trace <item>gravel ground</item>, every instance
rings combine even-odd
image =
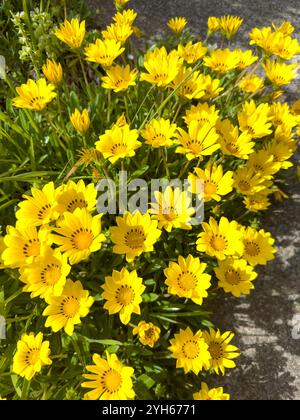
[[[249,400],[277,400],[300,399],[300,285],[299,278],[300,256],[300,195],[299,184],[295,177],[291,176],[288,189],[290,199],[273,207],[272,212],[265,216],[265,229],[271,232],[277,240],[278,253],[276,260],[262,269],[256,289],[250,297],[238,299],[220,296],[214,304],[217,308],[214,320],[221,330],[231,329],[237,333],[235,343],[242,349],[242,355],[238,360],[238,367],[223,378],[215,378],[214,384],[224,386],[234,399]],[[165,23],[173,16],[184,16],[188,18],[190,28],[201,36],[205,35],[207,18],[211,15],[238,14],[245,19],[244,30],[239,40],[243,44],[246,40],[248,31],[254,26],[265,26],[272,22],[279,24],[285,19],[290,19],[296,28],[300,28],[300,13],[299,0],[272,1],[260,0],[244,1],[234,0],[163,0],[141,0],[137,1],[131,0],[129,5],[139,12],[138,25],[149,35],[166,31]],[[107,20],[113,13],[112,0],[87,0],[93,9],[101,8],[102,16]],[[290,100],[299,99],[299,81],[289,91]]]

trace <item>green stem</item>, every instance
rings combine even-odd
[[[83,75],[85,83],[87,90],[88,95],[91,100],[91,94],[90,87],[88,82],[86,73],[82,59],[79,52],[77,54],[81,68]]]
[[[28,391],[29,393],[31,381],[25,380],[27,379],[24,379],[22,391],[21,396],[21,400],[27,400],[28,396]]]

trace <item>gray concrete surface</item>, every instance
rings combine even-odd
[[[273,207],[272,211],[265,216],[265,229],[271,231],[277,241],[278,254],[276,260],[261,270],[256,289],[250,297],[235,299],[221,294],[214,304],[215,322],[222,330],[231,329],[237,333],[235,341],[242,351],[242,355],[237,361],[239,366],[224,377],[215,377],[210,380],[211,384],[223,386],[231,393],[233,399],[256,400],[300,399],[300,280],[299,276],[300,258],[300,193],[299,184],[295,177],[291,175],[287,191],[290,195],[290,199]],[[139,11],[138,24],[150,36],[158,32],[168,31],[165,25],[169,18],[176,16],[187,16],[191,30],[201,36],[205,36],[207,19],[209,15],[238,14],[245,19],[243,32],[239,36],[239,42],[246,43],[247,33],[253,26],[263,26],[274,22],[279,25],[284,19],[290,19],[300,34],[300,0],[271,1],[261,0],[242,1],[238,0],[141,0],[137,1],[131,0],[127,5]],[[112,0],[88,0],[92,8],[101,8],[102,15],[107,21],[113,12]],[[295,100],[300,97],[299,80],[289,90],[289,100]]]

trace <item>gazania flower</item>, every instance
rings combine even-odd
[[[80,48],[84,39],[86,30],[85,29],[85,21],[80,22],[78,19],[72,19],[71,21],[65,20],[63,25],[62,23],[57,31],[56,29],[55,36],[70,47],[75,49]]]
[[[0,236],[0,270],[5,268],[4,261],[2,257],[2,255],[6,248],[7,248],[4,241],[4,237]]]
[[[242,241],[243,235],[239,229],[237,222],[233,221],[230,222],[226,217],[221,217],[219,224],[217,222],[214,218],[210,217],[209,223],[202,223],[203,232],[198,235],[197,246],[197,251],[204,252],[210,256],[215,257],[219,260],[224,260],[228,256],[241,256],[243,253],[243,245]]]
[[[81,134],[85,134],[88,130],[90,126],[90,119],[88,111],[88,109],[83,109],[82,113],[76,108],[74,112],[70,115],[70,120],[74,128]]]
[[[207,291],[211,285],[211,276],[204,272],[207,266],[205,263],[201,263],[199,258],[195,258],[190,254],[186,259],[181,256],[178,259],[178,264],[174,262],[170,262],[168,267],[164,271],[166,278],[165,282],[168,287],[168,293],[182,297],[189,298],[198,305],[202,305],[203,301],[208,295]]]
[[[287,169],[293,166],[293,164],[287,160],[292,157],[292,156],[294,152],[294,142],[291,144],[283,142],[278,142],[274,141],[266,144],[264,148],[265,150],[268,154],[273,156],[273,162],[276,163],[276,162],[280,163],[281,167],[281,169]]]
[[[137,16],[137,13],[132,9],[128,9],[121,12],[116,13],[113,17],[113,19],[116,23],[121,25],[124,24],[128,24],[132,25],[134,22]]]
[[[254,152],[255,143],[252,140],[252,136],[246,132],[240,133],[238,127],[233,126],[229,120],[225,118],[225,120],[216,122],[216,130],[219,136],[219,142],[221,146],[222,152],[226,155],[230,155],[234,156],[238,158],[247,160],[250,154]]]
[[[248,67],[255,63],[258,59],[258,57],[253,55],[252,50],[248,50],[244,51],[240,50],[236,50],[236,51],[239,56],[239,62],[237,67],[239,70],[243,70]]]
[[[162,118],[158,120],[154,118],[141,132],[141,136],[145,139],[146,143],[150,145],[154,148],[165,147],[169,147],[173,145],[175,137],[176,137],[177,125],[170,122],[170,120],[162,119]]]
[[[239,82],[239,86],[242,91],[250,94],[255,93],[264,88],[264,80],[256,75],[249,75],[245,77]]]
[[[216,201],[220,201],[222,196],[229,194],[233,189],[233,171],[227,171],[224,175],[222,165],[213,164],[209,163],[204,170],[199,168],[195,168],[195,175],[191,173],[189,175],[188,180],[190,184],[192,193],[197,193],[195,188],[197,180],[201,181],[202,179],[204,182],[204,200],[207,201],[215,200]]]
[[[253,138],[261,138],[266,136],[272,133],[269,112],[269,105],[264,103],[257,106],[254,100],[249,101],[251,102],[244,102],[242,109],[238,114],[239,127],[242,132],[247,132]]]
[[[274,55],[276,55],[280,58],[284,60],[290,60],[300,53],[300,46],[297,39],[294,39],[289,36],[286,36],[282,34],[281,35],[277,40],[276,46],[274,46]]]
[[[97,191],[94,184],[92,183],[86,186],[83,180],[80,180],[77,184],[71,180],[61,186],[56,190],[56,204],[55,210],[62,215],[66,212],[72,213],[78,208],[82,209],[85,208],[90,212],[91,212],[95,209],[97,200]]]
[[[281,63],[273,60],[269,60],[264,64],[262,66],[266,73],[267,77],[276,88],[281,86],[288,85],[291,81],[297,77],[296,68],[297,64],[289,64]]]
[[[269,232],[266,232],[262,229],[258,231],[254,228],[248,227],[243,232],[243,239],[244,249],[243,258],[250,264],[254,266],[259,265],[266,265],[268,261],[275,259],[274,254],[276,253],[276,249],[274,246],[275,241]]]
[[[1,257],[5,266],[12,268],[19,268],[31,262],[33,258],[39,256],[41,251],[41,245],[47,243],[51,245],[47,229],[40,229],[38,232],[36,227],[23,227],[23,229],[19,223],[16,228],[11,226],[7,226],[7,234],[4,238],[5,249],[3,251]]]
[[[288,127],[292,129],[293,128],[297,126],[298,122],[298,120],[296,116],[292,114],[292,113],[288,104],[286,103],[274,102],[270,107],[269,111],[269,115],[271,118],[272,123],[275,127],[284,126],[285,126],[286,131]],[[279,133],[277,131],[277,138]]]
[[[150,213],[152,213],[154,219],[158,220],[158,225],[159,229],[164,229],[169,232],[174,228],[189,230],[192,229],[191,222],[191,217],[195,211],[191,206],[191,198],[186,192],[182,192],[180,188],[176,188],[174,189],[168,186],[163,193],[157,190],[154,194],[156,202],[152,203]]]
[[[264,50],[265,53],[270,56],[274,54],[274,47],[275,49],[278,41],[278,40],[281,36],[281,34],[277,32],[273,32],[271,27],[265,27],[261,29],[257,28],[253,28],[253,29],[249,35],[251,39],[250,44],[251,45],[256,45]]]
[[[178,73],[182,64],[182,59],[178,55],[177,51],[173,51],[168,54],[165,47],[157,48],[153,51],[147,53],[145,57],[144,66],[149,73],[141,73],[141,81],[146,81],[159,87],[166,87],[174,80]]]
[[[28,381],[32,379],[36,373],[40,372],[43,366],[52,364],[50,357],[49,341],[43,341],[43,335],[41,332],[36,335],[33,333],[27,334],[23,334],[21,338],[17,344],[17,351],[13,359],[13,372],[22,377],[25,377]]]
[[[237,32],[241,26],[243,22],[243,19],[237,16],[231,16],[227,15],[229,16],[222,16],[219,20],[219,28],[223,36],[224,36],[228,39],[231,39]]]
[[[203,126],[204,124],[209,123],[213,128],[219,118],[219,112],[216,108],[215,105],[211,105],[211,106],[207,103],[200,103],[195,106],[193,104],[192,107],[186,111],[186,115],[183,118],[188,127],[191,122],[192,121],[196,121],[201,125]]]
[[[240,60],[239,54],[235,51],[232,51],[228,49],[223,50],[221,49],[216,49],[211,52],[210,56],[204,56],[204,64],[211,69],[217,73],[221,75],[225,74],[237,68],[239,64]]]
[[[150,322],[148,323],[144,321],[140,321],[142,322],[139,322],[138,326],[133,329],[133,335],[138,335],[139,341],[144,345],[153,348],[157,341],[159,340],[161,331],[159,327],[155,326],[154,324]]]
[[[219,18],[218,18],[214,16],[210,16],[209,18],[208,16],[208,23],[207,21],[208,31],[208,35],[210,35],[214,33],[220,29],[220,22]]]
[[[280,162],[274,162],[273,156],[268,154],[267,150],[262,149],[255,153],[251,154],[247,163],[246,166],[250,171],[252,169],[254,173],[259,174],[262,178],[269,179],[280,170],[281,166]]]
[[[128,0],[114,0],[114,2],[116,6],[117,7],[122,8],[130,1]]]
[[[249,195],[244,197],[244,201],[243,202],[246,208],[252,212],[258,212],[266,210],[271,206],[271,203],[268,197],[272,192],[272,191],[266,188],[260,192],[253,195]]]
[[[151,220],[150,215],[146,214],[142,215],[139,211],[133,214],[128,212],[122,217],[116,217],[117,226],[110,229],[111,235],[111,239],[115,244],[113,252],[117,254],[126,254],[126,258],[129,263],[144,252],[150,252],[154,250],[154,245],[161,235],[161,231],[157,228],[158,222],[155,220]]]
[[[281,32],[284,36],[288,36],[292,34],[295,30],[295,27],[288,21],[284,21],[278,28],[273,22],[272,26],[276,32]]]
[[[177,34],[179,34],[183,31],[187,24],[187,22],[186,18],[182,17],[177,17],[169,20],[167,24],[170,29]]]
[[[216,400],[214,401],[223,401],[230,400],[230,395],[225,393],[224,392],[222,387],[209,389],[208,385],[206,383],[202,382],[200,391],[193,394],[193,399],[195,400],[210,401]]]
[[[134,368],[124,366],[115,354],[106,353],[107,360],[103,359],[97,354],[93,354],[93,359],[94,365],[86,366],[86,370],[91,373],[82,375],[88,381],[83,383],[82,382],[82,387],[92,389],[84,395],[84,399],[89,400],[130,400],[134,399],[135,395],[133,388],[132,377],[134,373]]]
[[[95,300],[90,296],[88,291],[83,289],[83,287],[80,281],[74,282],[68,279],[60,296],[50,295],[47,300],[48,305],[44,311],[42,316],[48,316],[44,327],[51,327],[53,332],[57,332],[63,329],[70,337],[73,334],[75,325],[80,324],[82,318],[87,316],[91,307]]]
[[[55,197],[55,192],[54,183],[50,182],[44,186],[42,190],[36,188],[32,188],[31,191],[32,196],[23,195],[23,198],[26,199],[19,204],[19,209],[16,213],[16,217],[23,227],[26,226],[37,226],[46,225],[50,223],[51,221],[56,219],[58,215],[54,213]]]
[[[119,127],[115,124],[111,130],[106,130],[105,134],[101,135],[98,142],[96,142],[96,149],[103,154],[104,158],[109,160],[110,162],[114,164],[120,159],[127,157],[131,157],[135,155],[135,150],[141,146],[141,142],[138,141],[138,131],[135,129],[131,131],[128,125],[121,127]]]
[[[185,373],[187,373],[191,371],[198,375],[209,362],[210,357],[210,353],[208,351],[208,346],[205,342],[202,333],[199,329],[194,335],[192,331],[189,327],[184,330],[180,329],[180,332],[176,334],[174,338],[170,340],[171,345],[169,349],[172,353],[172,357],[176,359],[176,368],[183,368]]]
[[[190,99],[198,99],[204,96],[207,85],[207,79],[205,75],[200,73],[199,71],[194,71],[192,74],[192,68],[181,67],[177,75],[171,84],[171,87],[175,88],[177,94],[185,98]],[[190,77],[187,76],[190,74]]]
[[[105,236],[101,232],[101,214],[93,217],[86,208],[82,209],[78,208],[72,213],[68,212],[64,213],[63,218],[57,222],[58,228],[54,229],[57,234],[52,236],[53,242],[60,246],[60,251],[65,252],[69,259],[71,265],[76,264],[83,260],[85,260],[89,257],[91,253],[98,251],[101,247],[102,242],[105,241]]]
[[[102,77],[102,86],[107,89],[111,89],[115,92],[119,92],[127,90],[129,86],[134,86],[138,73],[139,72],[135,69],[131,71],[130,66],[124,67],[117,65],[106,70],[106,76]]]
[[[136,270],[130,272],[124,268],[120,272],[114,270],[111,276],[105,278],[105,283],[102,287],[104,291],[101,296],[106,300],[104,308],[107,309],[110,315],[118,313],[121,321],[126,326],[130,321],[132,313],[140,315],[140,304],[142,301],[142,295],[145,290],[145,287],[142,282],[142,278],[138,277]]]
[[[43,110],[47,104],[51,102],[57,95],[54,91],[55,87],[52,83],[47,85],[46,80],[42,78],[36,81],[29,79],[26,84],[22,84],[20,87],[16,87],[16,90],[19,96],[13,99],[13,104],[15,107],[39,111]]]
[[[178,141],[182,145],[176,148],[176,153],[180,153],[185,154],[187,159],[190,160],[197,158],[203,158],[203,156],[211,156],[214,152],[220,148],[218,141],[218,135],[214,127],[213,127],[208,123],[202,125],[195,121],[191,121],[188,128],[188,133],[182,129],[178,127]]]
[[[43,246],[41,252],[40,256],[35,257],[31,263],[21,268],[20,273],[20,279],[25,285],[23,291],[31,293],[31,298],[34,298],[38,296],[46,300],[52,295],[56,296],[60,296],[65,285],[67,277],[72,269],[68,264],[66,255],[62,255],[58,249],[54,250],[48,246]]]
[[[260,173],[256,173],[254,169],[245,165],[244,167],[239,168],[235,171],[233,176],[234,180],[234,186],[241,194],[246,195],[253,195],[260,192],[266,188],[265,179]]]
[[[219,261],[218,267],[214,270],[219,281],[218,284],[219,287],[224,289],[225,293],[231,293],[234,297],[239,297],[243,294],[248,295],[253,288],[254,290],[253,280],[257,279],[257,273],[253,269],[253,267],[249,266],[245,260],[239,259],[228,258],[223,261]]]
[[[61,82],[63,75],[62,67],[60,63],[57,63],[53,60],[51,60],[47,59],[47,63],[43,65],[42,70],[44,75],[48,80],[50,82],[56,85],[57,85]]]
[[[116,23],[112,24],[105,29],[107,30],[102,31],[102,35],[105,41],[106,40],[115,40],[116,42],[120,42],[121,44],[125,44],[125,43],[129,37],[133,34],[133,29],[131,24],[127,22],[128,23],[125,22],[121,23]]]
[[[181,43],[178,47],[178,53],[181,58],[188,64],[194,64],[205,56],[207,52],[207,47],[203,46],[202,42],[198,42],[194,44],[190,41],[185,45],[181,45]]]
[[[209,331],[203,331],[203,337],[205,341],[208,346],[208,350],[211,356],[211,358],[207,367],[213,369],[218,375],[220,371],[224,376],[226,367],[231,369],[236,367],[236,363],[232,360],[239,356],[238,348],[230,344],[230,343],[234,337],[234,334],[228,331],[223,334],[218,330],[214,330],[210,328]]]
[[[121,43],[116,41],[113,39],[108,39],[102,40],[98,39],[93,43],[88,45],[85,49],[86,60],[91,62],[95,62],[102,65],[104,67],[110,67],[113,63],[116,58],[123,53],[124,49],[121,47]]]
[[[210,100],[215,98],[219,96],[219,95],[224,89],[221,85],[221,80],[217,78],[213,79],[210,75],[206,75],[207,86],[206,86],[205,90],[205,94],[203,98],[201,99],[206,100]]]

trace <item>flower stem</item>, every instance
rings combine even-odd
[[[25,379],[24,379],[22,391],[21,396],[21,400],[27,400],[29,389],[30,391],[30,387],[31,381],[29,381]]]

